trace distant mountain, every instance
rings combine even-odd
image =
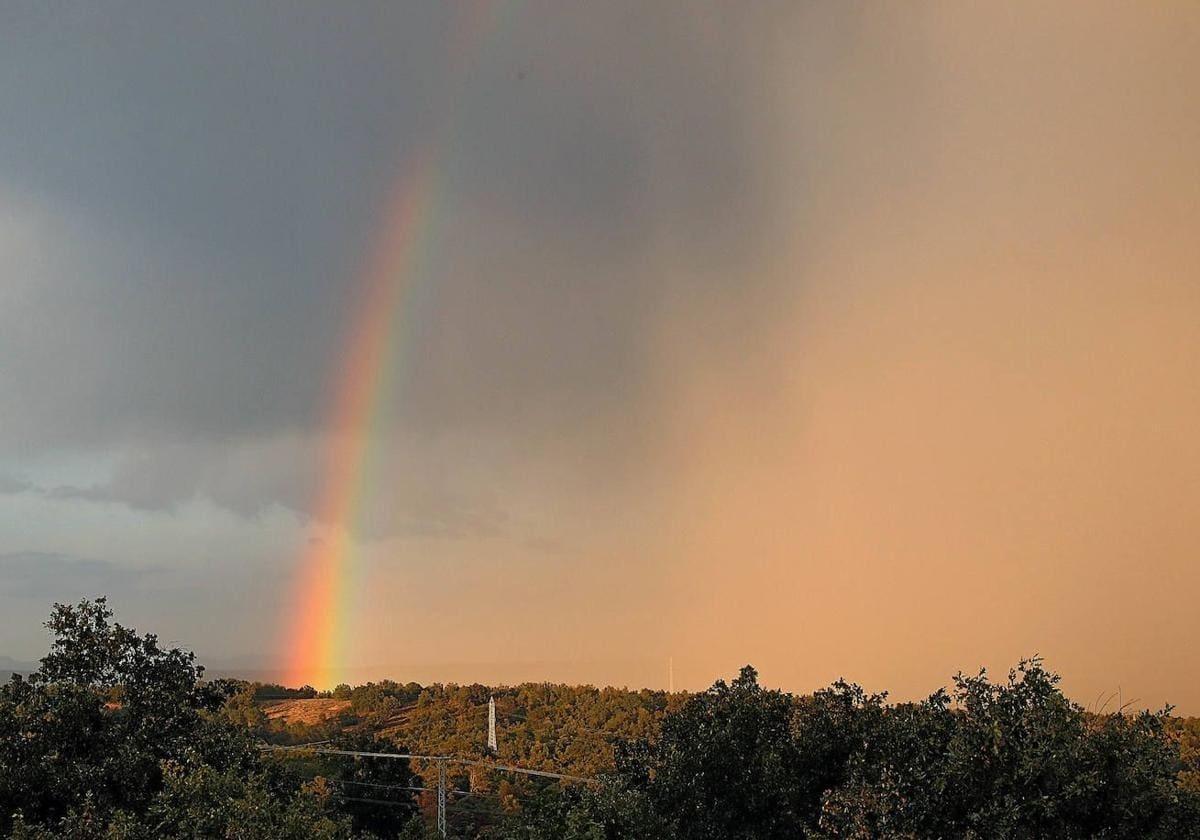
[[[37,669],[37,663],[33,663],[16,660],[10,657],[0,655],[0,681],[8,681],[13,673],[27,674]]]

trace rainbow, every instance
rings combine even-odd
[[[373,448],[384,435],[387,409],[404,363],[402,341],[417,286],[431,282],[431,261],[437,248],[439,206],[445,203],[446,150],[452,147],[455,109],[451,108],[433,142],[409,154],[391,189],[373,243],[373,249],[359,278],[351,322],[329,393],[329,444],[313,519],[322,525],[322,536],[311,540],[301,559],[295,597],[288,605],[285,680],[288,684],[330,687],[345,677],[346,655],[353,640],[348,638],[356,569],[354,533],[365,501],[372,489]],[[466,67],[477,51],[483,33],[490,29],[487,3],[479,2],[462,6],[449,42],[449,73],[456,86],[461,86]]]

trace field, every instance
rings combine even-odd
[[[286,724],[302,724],[308,726],[314,726],[338,717],[350,709],[351,705],[349,700],[315,698],[305,699],[272,700],[262,704],[262,710],[270,722],[279,721]]]

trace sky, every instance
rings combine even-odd
[[[192,649],[216,668],[279,672],[295,647],[304,565],[330,539],[346,546],[338,612],[339,674],[350,680],[564,681],[663,687],[701,688],[753,662],[766,683],[807,692],[842,676],[903,700],[933,691],[959,670],[1005,672],[1021,658],[1040,654],[1084,706],[1109,696],[1200,713],[1200,679],[1189,663],[1199,638],[1200,282],[1200,9],[1193,3],[379,3],[17,3],[0,11],[0,655],[34,661],[47,647],[42,622],[53,602],[107,593],[121,621]],[[371,423],[345,426],[335,406],[369,298],[372,257],[397,235],[396,199],[412,200],[411,261],[385,264],[399,285],[369,388]],[[352,516],[329,519],[330,454],[348,439],[363,446]]]

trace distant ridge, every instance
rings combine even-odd
[[[34,671],[38,668],[38,664],[16,660],[10,657],[4,656],[0,656],[0,681],[7,682],[15,672],[26,675]]]

